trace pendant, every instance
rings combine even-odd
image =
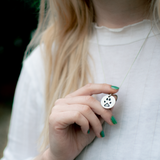
[[[113,96],[112,94],[109,94],[105,95],[103,98],[102,96],[101,103],[102,107],[106,109],[110,109],[113,108],[117,100],[118,96],[116,95]],[[115,97],[114,96],[116,96],[116,100]]]

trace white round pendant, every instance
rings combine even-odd
[[[115,106],[116,101],[114,97],[110,94],[105,95],[103,98],[102,96],[101,103],[102,107],[106,109],[110,109],[113,108],[114,104]]]

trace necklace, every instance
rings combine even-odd
[[[110,109],[113,108],[117,100],[117,97],[116,100],[114,96],[118,97],[118,96],[114,94],[115,95],[111,94],[106,94],[106,95],[102,97],[101,102],[102,107],[106,109]],[[121,88],[123,84],[131,69],[136,60],[142,49],[150,34],[153,27],[154,26],[152,26],[148,34],[147,35],[147,36],[144,41],[140,49],[137,54],[130,67],[123,80],[119,88]],[[96,32],[96,39],[98,47],[98,50],[100,58],[103,71],[104,77],[105,77],[104,67],[102,61],[102,57],[101,59],[99,44],[98,40],[97,31]]]

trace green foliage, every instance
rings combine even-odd
[[[34,9],[39,10],[40,0],[34,0],[32,6],[32,8],[36,8]]]
[[[28,1],[24,0],[29,6],[37,11],[39,11],[40,1],[41,0],[26,0]]]

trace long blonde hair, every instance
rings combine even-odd
[[[46,105],[45,107],[46,111],[45,115],[46,115],[44,128],[42,134],[43,143],[41,149],[44,150],[49,143],[48,135],[49,133],[48,122],[48,118],[55,101],[59,98],[61,98],[83,86],[89,82],[93,82],[93,78],[89,68],[88,62],[88,58],[90,55],[88,52],[88,40],[93,31],[92,30],[92,22],[94,22],[94,10],[92,0],[41,0],[39,18],[39,22],[38,27],[34,36],[27,48],[25,56],[35,48],[38,44],[43,44],[43,52],[46,78],[45,79],[45,99]],[[152,3],[150,5],[150,9],[152,13],[153,18],[156,23],[160,16],[160,0],[152,0]]]

